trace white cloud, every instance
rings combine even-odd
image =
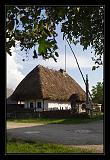
[[[19,83],[24,77],[24,76],[20,70],[21,69],[24,67],[22,65],[17,63],[15,59],[16,57],[15,48],[13,47],[11,48],[12,54],[12,56],[9,56],[7,53],[7,88],[15,89]]]
[[[53,59],[49,59],[45,61],[40,60],[39,63],[43,64],[42,65],[56,69],[57,67],[57,69],[62,68],[64,69],[65,67],[65,55],[61,54],[58,55],[60,55],[57,59],[57,64]],[[91,68],[93,65],[93,63],[90,57],[89,58],[83,55],[84,56],[77,56],[77,59],[79,64],[81,68]],[[71,54],[72,55],[67,54],[66,61],[66,67],[69,69],[73,68],[77,68],[78,67],[75,59],[73,55]]]

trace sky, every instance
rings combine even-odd
[[[73,55],[70,48],[65,40],[63,40],[63,38],[59,25],[57,28],[58,37],[56,39],[58,43],[58,48],[57,52],[59,53],[59,57],[57,58],[57,62],[55,62],[52,58],[47,60],[43,60],[42,57],[38,57],[38,59],[34,59],[32,58],[33,54],[33,50],[32,48],[29,52],[29,59],[25,60],[27,61],[22,61],[23,58],[25,58],[25,54],[24,51],[20,51],[20,49],[19,45],[16,45],[15,49],[13,46],[11,49],[12,53],[12,57],[7,54],[7,88],[13,89],[14,90],[24,77],[39,64],[44,66],[55,70],[59,70],[60,68],[65,69],[65,44],[66,46],[66,71],[72,78],[78,82],[81,87],[85,90],[85,86],[84,82],[80,73]],[[87,50],[83,51],[83,47],[78,44],[76,45],[72,45],[72,48],[77,58],[82,72],[85,78],[86,78],[86,74],[88,74],[89,84],[89,89],[91,92],[92,86],[93,86],[97,84],[97,82],[102,82],[103,80],[103,67],[97,68],[96,70],[92,71],[92,67],[94,64],[94,63],[91,58],[91,57],[95,56],[93,55],[94,51],[89,47]],[[92,54],[91,52],[92,50]]]

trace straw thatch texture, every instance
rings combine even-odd
[[[15,90],[11,97],[13,99],[19,100],[34,99],[46,99],[62,101],[69,101],[71,96],[74,97],[74,94],[78,94],[79,97],[81,101],[85,101],[85,93],[84,91],[75,80],[70,77],[67,73],[63,73],[60,71],[58,71],[46,68],[40,65],[38,65],[22,80]]]

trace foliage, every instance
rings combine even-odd
[[[103,102],[103,82],[101,83],[102,82],[98,82],[96,86],[93,86],[91,92],[92,90],[92,98],[93,102],[102,104]]]
[[[75,44],[80,43],[83,47],[83,49],[87,49],[88,46],[91,46],[95,51],[95,59],[94,57],[92,58],[96,65],[94,67],[93,65],[93,70],[100,65],[102,65],[102,61],[101,58],[104,52],[104,7],[102,6],[83,6],[77,7],[73,6],[53,7],[43,6],[45,7],[37,6],[12,6],[8,5],[7,7],[6,5],[6,52],[11,55],[11,53],[10,49],[13,45],[15,48],[16,42],[20,43],[21,50],[25,50],[27,56],[27,50],[34,48],[33,57],[34,58],[38,58],[36,57],[41,56],[45,59],[52,58],[56,61],[57,61],[57,57],[59,56],[56,50],[58,49],[56,38],[57,37],[56,28],[56,27],[59,23],[61,26],[61,32],[63,33],[63,37],[66,36],[70,42],[70,43]],[[38,45],[38,51],[36,51],[36,45]]]

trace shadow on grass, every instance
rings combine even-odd
[[[35,123],[50,124],[77,124],[86,123],[93,122],[99,120],[103,120],[103,114],[98,114],[100,115],[95,115],[91,118],[87,117],[89,116],[75,117],[75,116],[71,118],[46,118],[46,117],[44,118],[40,117],[42,118],[37,118],[23,119],[9,119],[8,122],[12,122],[23,123]]]

